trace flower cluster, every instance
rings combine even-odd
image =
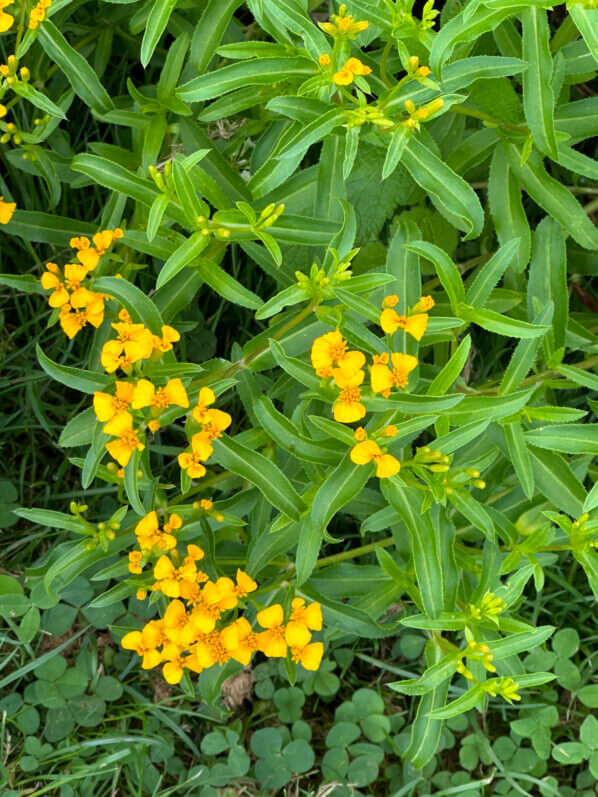
[[[349,85],[354,82],[355,76],[366,76],[372,72],[371,68],[364,64],[356,57],[350,57],[341,69],[333,74],[333,80],[336,85],[343,86]]]
[[[256,582],[244,571],[238,569],[235,580],[222,576],[213,581],[197,565],[204,557],[204,551],[194,543],[186,546],[187,555],[183,559],[176,548],[176,538],[173,533],[181,527],[182,519],[173,513],[161,530],[156,511],[145,516],[137,525],[135,532],[141,550],[129,553],[129,572],[139,576],[149,560],[158,558],[153,565],[151,591],[160,593],[170,600],[161,620],[151,620],[141,630],[127,633],[121,641],[123,647],[137,652],[142,658],[142,668],[151,669],[163,663],[163,674],[168,683],[175,684],[181,680],[185,669],[198,673],[216,664],[221,665],[233,659],[247,666],[254,652],[259,651],[272,658],[283,658],[288,655],[307,669],[317,670],[323,654],[323,643],[311,641],[312,631],[322,630],[321,608],[316,602],[308,605],[300,598],[293,599],[289,619],[285,626],[283,606],[275,604],[257,613],[257,622],[264,631],[255,631],[243,615],[227,624],[221,624],[222,615],[233,610],[258,588]],[[147,589],[140,589],[136,595],[141,601],[147,597]]]
[[[366,409],[362,402],[361,386],[365,378],[364,366],[366,361],[365,354],[356,350],[350,350],[340,331],[336,330],[319,337],[313,342],[311,350],[311,361],[316,374],[323,379],[333,379],[340,392],[334,404],[333,413],[335,420],[345,424],[361,420],[366,415]],[[411,371],[417,366],[417,358],[411,355],[385,352],[379,355],[374,355],[370,373],[372,391],[388,398],[393,388],[405,388]],[[388,296],[384,301],[380,321],[383,330],[389,335],[401,328],[419,341],[424,335],[428,321],[427,311],[434,306],[434,301],[430,296],[422,297],[406,317],[398,315],[393,308],[398,303],[398,296]],[[373,451],[373,447],[368,445],[367,449]]]
[[[192,479],[204,477],[206,469],[203,463],[207,461],[213,452],[212,441],[217,438],[232,424],[232,417],[227,413],[211,407],[216,399],[214,392],[211,388],[203,387],[200,391],[198,401],[192,413],[194,420],[201,425],[201,431],[192,436],[190,449],[178,455],[179,466]]]
[[[346,4],[342,4],[339,8],[339,13],[330,15],[330,21],[319,23],[320,28],[326,33],[334,37],[341,37],[354,40],[355,36],[369,27],[369,21],[355,21],[354,17],[347,13],[347,8]]]
[[[126,310],[121,310],[119,314],[119,321],[112,324],[112,328],[117,332],[117,337],[104,343],[101,354],[101,362],[105,370],[109,373],[115,373],[119,368],[129,375],[132,371],[133,365],[154,355],[159,358],[163,353],[172,350],[172,344],[180,339],[180,335],[176,329],[164,324],[161,329],[161,335],[154,335],[143,323],[132,323],[131,317]],[[165,400],[161,393],[159,401]]]
[[[70,246],[77,251],[76,257],[79,262],[67,263],[62,270],[56,263],[50,262],[46,263],[46,269],[41,278],[42,287],[51,292],[48,301],[51,308],[59,308],[59,320],[64,333],[71,339],[89,323],[96,328],[100,326],[104,318],[106,295],[92,291],[89,286],[91,282],[85,284],[89,274],[95,270],[101,256],[112,243],[123,235],[122,230],[118,228],[113,230],[104,230],[93,236],[93,246],[88,238],[71,238]]]
[[[38,28],[40,23],[43,22],[46,17],[47,10],[52,4],[52,0],[39,0],[31,12],[28,27],[34,30]]]

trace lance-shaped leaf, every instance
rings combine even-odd
[[[483,308],[494,288],[498,283],[507,267],[511,264],[519,248],[520,243],[519,239],[513,239],[502,245],[489,261],[480,267],[475,278],[469,287],[465,299],[466,304],[479,308]]]
[[[96,73],[84,57],[68,43],[60,31],[50,20],[46,19],[43,24],[39,26],[38,40],[51,61],[57,65],[70,83],[75,93],[90,107],[99,113],[105,113],[113,109],[114,105],[110,97],[100,82]]]
[[[236,9],[242,4],[242,0],[209,0],[196,27],[192,38],[190,52],[190,59],[197,72],[201,74],[205,71],[221,42],[227,28]]]
[[[464,320],[477,325],[491,332],[509,337],[528,338],[541,337],[548,331],[547,327],[532,324],[500,314],[488,309],[480,309],[472,307],[464,303],[460,303],[457,309],[457,315]]]
[[[493,155],[491,160],[488,187],[488,195],[490,212],[495,225],[497,237],[502,246],[506,245],[512,240],[518,239],[519,243],[513,265],[515,271],[520,272],[524,269],[529,260],[531,248],[531,232],[525,210],[522,203],[521,186],[500,148],[495,146]]]
[[[441,283],[446,292],[452,307],[455,313],[459,303],[465,301],[465,293],[463,283],[458,268],[446,252],[436,245],[423,241],[415,241],[405,245],[408,250],[417,253],[433,263]]]
[[[44,371],[51,377],[57,381],[75,390],[86,393],[93,393],[96,391],[103,391],[112,381],[110,377],[104,374],[88,371],[74,367],[61,365],[53,361],[47,357],[41,348],[37,344],[36,351],[38,360]]]
[[[585,489],[568,464],[559,454],[547,450],[534,447],[529,448],[536,486],[552,505],[574,517],[579,517],[583,511],[583,506],[587,496]]]
[[[262,303],[261,298],[245,287],[216,263],[216,262],[206,257],[201,257],[197,265],[197,271],[202,280],[221,296],[228,301],[236,305],[247,307],[254,310],[260,307]]]
[[[143,66],[146,67],[150,61],[156,47],[167,26],[170,16],[176,5],[177,0],[154,0],[154,2],[146,24],[141,47],[140,59]]]
[[[534,476],[531,461],[522,427],[519,422],[504,424],[503,430],[512,463],[520,483],[528,499],[532,500],[534,493]]]
[[[259,489],[268,501],[285,515],[293,520],[297,520],[307,507],[289,480],[273,462],[262,455],[246,447],[231,437],[222,437],[214,441],[214,457],[225,468],[237,474],[248,481]]]
[[[304,79],[314,75],[316,70],[313,61],[307,57],[303,58],[263,58],[231,64],[222,68],[197,77],[179,87],[176,93],[179,98],[186,102],[198,102],[214,98],[236,89],[248,86],[269,85],[280,80],[282,74],[288,80],[293,78]]]
[[[472,494],[465,488],[456,489],[448,496],[450,502],[472,525],[481,530],[486,537],[492,542],[495,538],[495,530],[493,521],[482,504],[474,498]]]
[[[467,361],[471,347],[471,339],[468,334],[461,342],[455,352],[432,381],[427,391],[428,395],[444,395],[460,375]]]
[[[97,289],[114,297],[125,307],[135,321],[141,322],[155,334],[160,334],[163,320],[154,303],[141,289],[126,280],[115,277],[101,277],[93,284]]]
[[[421,506],[417,504],[421,499],[397,477],[381,480],[381,487],[384,497],[402,518],[409,531],[418,587],[420,591],[424,610],[429,617],[436,618],[442,613],[444,589],[438,537],[429,510],[422,515]]]
[[[528,67],[523,74],[523,100],[526,118],[534,140],[539,149],[553,159],[557,158],[557,143],[554,125],[554,109],[555,99],[551,81],[553,65],[549,44],[550,34],[546,10],[532,6],[522,12],[522,24],[523,58],[528,62]]]
[[[209,240],[198,231],[191,235],[188,239],[172,253],[161,269],[156,282],[157,289],[164,287],[171,280],[184,268],[192,264],[196,267],[198,266],[198,259],[207,246]]]
[[[553,451],[572,454],[591,454],[598,457],[598,424],[573,424],[555,425],[533,429],[525,433],[525,439],[534,446]]]
[[[571,2],[567,7],[568,12],[575,25],[581,34],[586,45],[597,65],[598,63],[598,9],[587,7],[581,2]],[[591,69],[596,70],[596,64]]]
[[[357,465],[351,461],[348,451],[347,454],[321,485],[313,501],[311,515],[315,527],[323,535],[328,525],[337,512],[360,493],[372,474],[372,465]]]
[[[324,623],[327,628],[335,628],[350,634],[355,634],[364,638],[377,639],[396,634],[399,627],[399,622],[391,622],[383,624],[377,622],[365,611],[349,604],[331,599],[325,594],[318,591],[310,584],[305,584],[298,590],[299,595],[311,601],[316,601],[320,603],[323,611]]]
[[[277,154],[276,158],[291,158],[301,156],[305,153],[310,146],[324,138],[346,121],[346,113],[343,109],[337,108],[332,108],[322,116],[310,122],[301,129],[294,138],[289,141]]]
[[[505,371],[499,390],[501,394],[508,394],[516,390],[527,375],[534,362],[537,350],[542,339],[541,337],[522,339],[518,344]],[[553,314],[553,303],[549,302],[533,319],[534,326],[545,326],[548,333]]]
[[[415,136],[410,139],[402,154],[401,161],[413,178],[429,195],[438,210],[455,226],[466,233],[465,240],[476,237],[481,234],[484,223],[484,212],[475,191],[443,161],[439,158]]]
[[[510,167],[530,197],[561,225],[571,237],[586,249],[598,249],[598,232],[579,203],[567,188],[548,174],[539,156],[533,152],[523,165],[519,147],[513,143],[502,143]]]

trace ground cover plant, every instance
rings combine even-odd
[[[305,0],[0,1],[0,282],[2,286],[0,520],[3,537],[0,579],[0,784],[5,795],[432,795],[596,795],[598,763],[595,603],[598,595],[597,372],[598,168],[596,163],[598,11],[593,0],[558,5],[544,0],[354,1],[344,4]]]

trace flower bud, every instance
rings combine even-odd
[[[419,64],[419,58],[416,56],[411,56],[408,60],[408,65],[409,69],[411,72],[415,72],[418,68]]]
[[[465,472],[468,476],[472,478],[477,479],[481,476],[479,470],[472,468],[467,468]]]
[[[473,486],[479,489],[485,489],[486,487],[486,483],[484,480],[478,479],[473,482]]]

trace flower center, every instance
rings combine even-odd
[[[209,440],[215,439],[221,436],[221,431],[215,427],[210,423],[206,423],[203,427],[203,432],[207,435]]]
[[[122,443],[130,450],[135,450],[139,442],[136,432],[132,431],[128,431],[123,434],[121,438]]]
[[[153,401],[154,406],[161,409],[165,409],[169,406],[169,402],[167,397],[163,388],[158,388],[155,394]]]
[[[339,398],[341,402],[349,404],[359,402],[361,398],[361,390],[357,387],[349,387],[351,388],[346,388],[341,391]]]
[[[344,341],[341,343],[331,345],[330,350],[330,356],[333,362],[338,362],[345,355],[347,347],[347,343]]]
[[[399,369],[395,368],[392,373],[393,386],[394,385],[398,387],[403,387],[407,384],[408,380],[408,375],[403,371]]]
[[[112,401],[113,405],[113,408],[116,412],[127,411],[129,406],[128,402],[125,399],[115,396]]]

